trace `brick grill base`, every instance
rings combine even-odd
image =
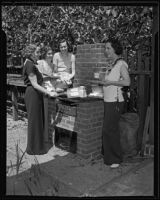
[[[54,134],[55,126],[60,127],[67,130],[73,131],[77,133],[77,154],[84,158],[88,159],[89,158],[97,158],[101,156],[102,142],[102,135],[103,115],[104,113],[103,100],[100,100],[80,102],[77,106],[72,106],[61,104],[61,112],[56,111],[56,104],[57,104],[55,99],[50,98],[49,100],[48,98],[48,128],[49,134]]]

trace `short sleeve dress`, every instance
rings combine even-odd
[[[23,69],[24,82],[27,86],[24,99],[26,107],[28,119],[28,130],[27,145],[26,152],[31,155],[39,155],[47,153],[51,146],[52,146],[51,141],[53,140],[47,141],[45,141],[45,134],[46,134],[44,130],[44,113],[43,98],[43,94],[35,89],[32,85],[28,77],[32,73],[36,75],[38,84],[42,86],[43,78],[41,74],[38,70],[34,62],[35,61],[29,60],[31,59],[26,59]]]
[[[37,63],[38,63],[37,67],[40,72],[41,73],[43,77],[43,81],[42,86],[48,90],[49,91],[55,91],[56,80],[52,78],[51,78],[53,74],[53,70],[45,60],[38,60]]]
[[[53,59],[53,64],[57,67],[57,71],[60,75],[64,77],[67,76],[72,73],[72,61],[75,61],[75,58],[73,54],[72,53],[68,53],[68,56],[65,58],[63,58],[60,52],[58,52],[54,54]],[[59,84],[60,87],[64,87],[65,88],[66,86],[62,84],[63,85]]]

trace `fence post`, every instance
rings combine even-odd
[[[17,104],[18,98],[18,93],[17,88],[18,87],[14,86],[12,88],[12,108],[13,116],[13,120],[16,121],[18,120],[18,102]]]
[[[143,133],[145,117],[146,113],[146,107],[144,101],[145,103],[145,75],[143,74],[139,74],[138,79],[138,103],[137,101],[138,107],[137,105],[138,109],[138,112],[140,120],[139,129],[138,128],[137,143],[137,147],[139,151],[141,149]],[[138,62],[137,60],[138,67],[137,65],[138,71],[142,71],[143,70],[142,55],[141,49],[139,49],[138,52]]]

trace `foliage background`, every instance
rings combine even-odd
[[[2,28],[5,32],[7,36],[7,43],[8,51],[18,55],[28,43],[32,42],[50,44],[55,52],[58,51],[58,41],[63,37],[69,40],[70,47],[76,54],[76,48],[77,44],[94,43],[101,43],[106,38],[113,36],[117,36],[128,50],[133,52],[140,47],[150,48],[151,37],[152,37],[153,8],[148,6],[85,6],[87,5],[79,6],[62,6],[55,5],[51,6],[2,6]]]

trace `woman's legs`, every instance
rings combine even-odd
[[[121,114],[123,110],[124,103],[122,102],[105,102],[104,105],[104,119],[102,132],[103,142],[104,159],[104,163],[108,165],[110,165],[114,163],[118,163],[122,162],[122,152],[120,142],[119,122],[119,119]],[[118,110],[117,107],[117,103],[118,105]]]

